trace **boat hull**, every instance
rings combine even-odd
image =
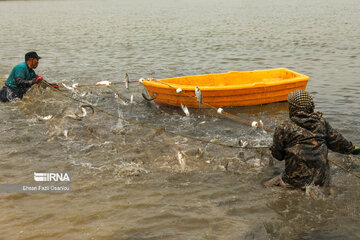
[[[183,104],[191,108],[204,108],[234,106],[247,106],[271,103],[275,102],[286,101],[289,93],[295,90],[305,90],[309,77],[286,69],[272,69],[268,70],[260,70],[248,72],[234,72],[219,74],[213,74],[157,80],[144,80],[143,83],[151,98],[156,97],[155,102],[160,105],[164,105],[179,106]],[[202,93],[202,105],[198,102],[195,96],[195,86],[199,87]],[[187,85],[185,81],[192,82],[198,85]],[[181,87],[181,93],[176,92]],[[245,76],[254,80],[248,79],[244,79]]]

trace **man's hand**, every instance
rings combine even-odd
[[[38,84],[40,82],[42,82],[40,81],[44,79],[42,78],[44,77],[40,76],[37,78],[33,78],[33,84],[36,84],[34,83]]]
[[[353,151],[350,153],[354,155],[359,155],[360,153],[360,148],[356,146],[355,146]]]
[[[42,80],[44,79],[42,78],[44,77],[40,76],[39,77],[35,79],[35,83],[37,84],[38,83]]]
[[[52,86],[50,87],[57,88],[58,90],[59,86],[59,85],[55,83],[56,84],[49,84]]]

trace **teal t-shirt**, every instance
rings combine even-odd
[[[12,70],[8,78],[5,83],[5,85],[11,88],[12,90],[21,95],[25,94],[26,92],[30,87],[26,87],[18,86],[16,83],[15,78],[18,77],[22,77],[26,80],[31,80],[38,77],[33,69],[31,69],[27,66],[26,61],[15,66]]]

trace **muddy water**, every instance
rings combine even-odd
[[[0,184],[34,184],[33,172],[70,172],[72,193],[0,193],[0,239],[359,239],[360,195],[360,180],[332,165],[332,186],[335,194],[325,200],[313,200],[303,192],[263,188],[261,184],[284,169],[281,162],[272,162],[267,150],[239,150],[201,142],[130,123],[97,110],[78,120],[73,118],[73,114],[81,114],[81,103],[73,99],[92,104],[114,115],[170,131],[233,145],[240,139],[248,141],[250,146],[268,146],[273,135],[218,115],[211,110],[190,110],[191,114],[188,118],[177,108],[155,108],[141,99],[142,86],[132,83],[129,91],[122,86],[63,90],[66,96],[48,89],[33,88],[23,100],[0,105],[0,165]],[[230,71],[285,67],[309,75],[310,79],[307,89],[314,95],[317,109],[324,112],[327,119],[349,139],[356,143],[360,142],[360,132],[357,127],[360,110],[358,103],[359,49],[356,41],[360,36],[358,11],[360,7],[358,1],[245,1],[161,1],[108,1],[0,1],[1,52],[0,77],[6,77],[13,66],[21,61],[25,52],[35,49],[42,57],[37,72],[50,81],[71,84],[95,83],[101,80],[121,81],[126,71],[132,81],[144,77],[158,78]],[[266,126],[274,128],[288,115],[286,102],[261,106],[225,109],[229,112],[245,119],[256,120],[262,119]],[[330,158],[358,174],[360,165],[358,157],[330,153]],[[135,104],[125,105],[113,96],[115,91],[128,99],[133,93]],[[179,164],[178,151],[184,152],[185,165]],[[48,115],[53,117],[49,120],[41,120]]]

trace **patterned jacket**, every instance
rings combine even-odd
[[[283,181],[295,187],[302,188],[313,183],[322,186],[328,184],[330,179],[330,169],[328,159],[328,149],[337,152],[345,154],[350,154],[354,149],[354,145],[348,141],[339,133],[334,129],[330,125],[322,116],[322,113],[318,112],[308,113],[301,111],[293,115],[290,119],[283,122],[276,130],[273,139],[273,144],[270,149],[274,157],[279,160],[285,160],[285,171],[283,175]]]

